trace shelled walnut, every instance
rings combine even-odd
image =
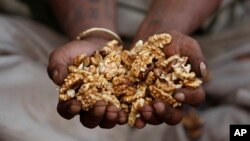
[[[122,46],[115,40],[109,42],[99,51],[97,51],[90,57],[83,54],[76,58],[73,65],[68,67],[69,74],[65,79],[63,84],[60,88],[59,100],[64,101],[75,99],[79,100],[82,104],[82,110],[88,111],[99,100],[103,100],[108,103],[115,105],[118,109],[123,109],[129,112],[128,123],[129,125],[133,126],[139,110],[145,104],[150,104],[153,99],[160,98],[174,107],[181,106],[181,103],[174,99],[172,95],[176,90],[183,87],[190,88],[195,88],[201,85],[202,81],[196,77],[194,72],[190,72],[191,68],[190,64],[187,63],[188,58],[176,55],[166,58],[165,54],[162,52],[162,48],[166,45],[170,43],[172,38],[169,34],[164,33],[162,34],[157,34],[150,37],[147,42],[138,41],[130,51],[124,50]]]

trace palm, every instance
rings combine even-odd
[[[167,57],[174,56],[172,55],[178,54],[182,56],[187,56],[192,67],[192,71],[194,71],[198,76],[199,77],[206,77],[206,70],[201,70],[201,65],[204,61],[205,62],[200,48],[198,43],[195,40],[188,36],[177,32],[169,32],[172,37],[172,41],[169,45],[165,46],[163,50],[166,56]],[[152,105],[148,105],[144,106],[141,110],[141,114],[142,116],[135,122],[135,126],[138,128],[143,128],[146,124],[151,124],[155,125],[160,124],[164,122],[171,125],[176,124],[180,122],[182,118],[183,112],[180,108],[178,109],[173,108],[166,103],[160,100],[155,100]],[[203,101],[205,96],[204,91],[202,87],[201,87],[194,89],[190,89],[184,88],[178,89],[174,95],[175,98],[181,102],[187,104],[194,106],[198,105]],[[180,96],[181,93],[181,98]]]
[[[72,119],[75,115],[79,114],[81,123],[86,127],[93,128],[99,125],[100,127],[105,128],[111,128],[118,124],[125,124],[127,115],[124,111],[119,111],[118,108],[112,105],[108,105],[102,101],[98,101],[95,105],[91,110],[87,112],[81,110],[81,103],[78,101],[73,99],[65,102],[59,102],[57,108],[58,113],[63,117],[67,119]],[[94,52],[104,46],[107,41],[105,40],[94,40],[96,41],[90,40],[92,41],[73,41],[53,51],[50,57],[49,63],[48,70],[49,75],[54,82],[58,85],[62,84],[64,79],[68,74],[67,69],[69,65],[73,64],[74,59],[79,55],[85,53],[83,54],[90,55],[94,53]]]

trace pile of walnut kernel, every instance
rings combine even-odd
[[[174,107],[181,106],[181,103],[174,99],[172,95],[178,89],[183,87],[188,88],[196,88],[200,86],[202,82],[201,80],[197,78],[195,72],[190,72],[191,68],[190,64],[187,64],[188,57],[180,57],[179,55],[175,55],[168,58],[165,55],[162,50],[164,46],[170,43],[172,38],[169,34],[164,33],[162,34],[157,34],[149,37],[148,42],[138,41],[130,51],[124,50],[122,46],[115,40],[109,42],[99,51],[97,51],[90,57],[83,54],[76,58],[73,65],[68,67],[69,74],[65,79],[63,84],[60,88],[59,100],[64,101],[72,99],[76,99],[80,101],[82,105],[82,110],[87,111],[92,108],[97,101],[102,100],[117,107],[117,108],[126,110],[129,114],[128,121],[129,125],[133,126],[136,118],[139,116],[138,110],[146,104],[150,104],[155,98],[159,98],[163,100]]]

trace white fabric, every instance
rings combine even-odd
[[[153,141],[151,140],[159,141],[163,140],[176,141],[186,141],[190,140],[186,136],[181,124],[174,126],[161,125],[159,126],[148,126],[141,130],[133,130],[125,126],[118,126],[113,129],[107,130],[98,128],[94,129],[88,129],[83,127],[78,120],[78,116],[69,121],[62,118],[56,113],[56,108],[58,92],[56,91],[56,87],[47,76],[46,68],[49,54],[54,48],[68,42],[62,37],[42,26],[27,20],[15,17],[6,17],[0,14],[0,140],[7,141],[81,141],[99,141],[97,140],[108,141],[112,140],[119,141],[141,141]],[[232,49],[217,55],[208,56],[209,65],[212,69],[212,81],[206,87],[209,95],[215,99],[222,99],[224,104],[204,110],[200,113],[205,123],[204,128],[205,132],[199,141],[228,141],[229,135],[228,136],[229,125],[234,123],[241,124],[246,124],[250,122],[249,107],[250,92],[249,90],[250,70],[248,61],[238,61],[233,59],[243,53],[250,53],[249,38],[250,32],[243,36],[238,36],[241,44],[237,44],[237,48],[230,47]],[[235,44],[223,44],[219,41],[212,45],[213,38],[206,36],[207,42],[200,41],[203,45],[207,45],[206,48],[213,47],[219,51],[224,47],[230,45],[235,47]],[[226,37],[231,41],[237,37],[226,33]],[[223,36],[219,35],[214,37],[216,39]],[[210,51],[205,50],[205,54]],[[241,108],[242,105],[247,109]],[[245,40],[241,40],[244,36]]]
[[[0,140],[13,141],[74,141],[78,140],[91,141],[101,140],[104,141],[109,141],[112,139],[119,141],[126,141],[128,128],[125,126],[118,126],[111,130],[96,129],[90,130],[82,127],[77,116],[73,120],[67,121],[59,116],[56,111],[56,106],[58,99],[58,93],[55,88],[57,88],[47,76],[46,68],[49,54],[53,48],[63,44],[66,40],[58,35],[41,26],[28,21],[16,18],[8,18],[1,15],[0,18],[0,94]]]
[[[137,31],[137,30],[139,26],[143,20],[149,7],[151,0],[118,0],[118,24],[117,24],[119,32],[122,36],[129,37],[133,37]]]

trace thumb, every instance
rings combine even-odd
[[[61,48],[57,48],[59,49],[55,49],[51,54],[49,58],[49,64],[47,68],[47,71],[50,78],[55,84],[60,85],[63,83],[63,77],[64,79],[67,75],[68,74],[67,67],[70,62],[69,61],[67,58],[67,57],[63,52]]]
[[[49,64],[47,68],[47,71],[49,76],[55,84],[60,85],[62,84],[64,79],[68,74],[68,69],[67,69],[69,65],[73,64],[74,59],[79,55],[85,53],[83,54],[89,55],[93,54],[96,49],[95,44],[92,44],[88,42],[82,41],[73,41],[61,47],[54,50],[51,54],[49,58]]]
[[[181,53],[189,58],[189,63],[191,64],[192,68],[192,69],[196,74],[197,72],[198,77],[202,77],[205,80],[207,80],[208,75],[208,71],[207,64],[204,57],[201,49],[199,43],[195,40],[189,37],[185,38],[183,38],[182,44],[182,48],[180,49]]]
[[[208,70],[203,54],[199,44],[197,41],[190,37],[181,33],[172,31],[170,34],[172,36],[172,40],[170,44],[164,47],[164,49],[163,49],[166,56],[169,57],[176,54],[180,54],[179,55],[188,57],[188,63],[190,63],[192,67],[192,71],[193,71],[198,75],[196,76],[201,77],[206,80],[208,76]]]

